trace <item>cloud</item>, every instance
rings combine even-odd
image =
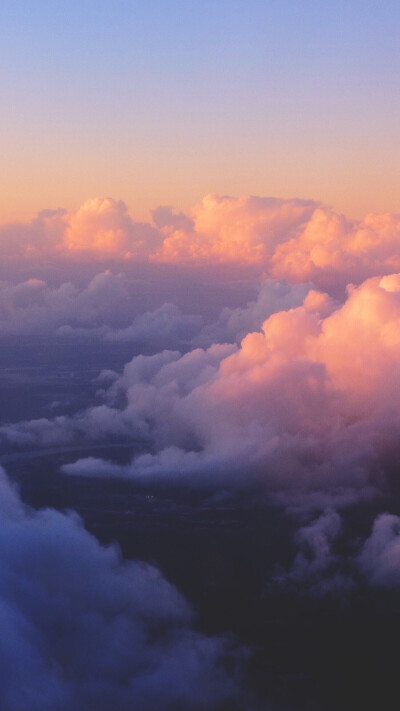
[[[123,562],[116,546],[102,547],[84,528],[76,514],[62,514],[50,509],[36,512],[24,506],[1,470],[0,475],[0,616],[3,635],[0,644],[0,691],[3,707],[10,711],[21,711],[26,708],[56,711],[71,709],[85,711],[115,708],[121,711],[136,708],[145,710],[178,708],[217,709],[222,703],[239,696],[235,684],[224,671],[222,661],[229,648],[223,640],[208,638],[192,630],[192,613],[187,603],[153,566],[130,561]]]
[[[130,342],[155,345],[166,347],[173,347],[180,344],[188,344],[201,327],[203,320],[200,315],[183,314],[177,305],[166,303],[152,312],[146,312],[137,316],[131,325],[123,329],[106,331],[105,336],[106,340],[121,342]]]
[[[400,266],[397,247],[400,228],[400,216],[395,214],[377,215],[369,215],[363,220],[357,223],[349,221],[342,215],[337,214],[330,210],[320,208],[316,210],[303,230],[289,240],[282,242],[277,248],[272,259],[271,271],[276,276],[285,278],[291,281],[312,281],[322,288],[337,290],[338,286],[353,283],[358,284],[367,277],[389,273],[398,270]]]
[[[349,526],[345,527],[341,516],[335,511],[330,509],[323,512],[320,516],[298,529],[294,537],[294,542],[297,552],[289,570],[285,570],[280,567],[272,578],[271,589],[275,594],[281,590],[315,596],[337,595],[347,599],[354,594],[358,595],[362,588],[397,590],[400,586],[400,516],[382,512],[372,521],[372,532],[366,540],[350,533]],[[362,520],[367,521],[370,515],[365,511]]]
[[[400,424],[400,414],[397,394],[400,384],[400,276],[369,279],[350,293],[346,302],[331,313],[332,303],[314,292],[308,294],[302,306],[273,314],[263,324],[262,331],[248,334],[238,347],[234,344],[193,350],[183,355],[168,351],[156,356],[134,358],[110,387],[105,411],[134,433],[145,437],[153,452],[138,456],[129,466],[108,465],[110,473],[150,480],[164,476],[194,482],[262,482],[273,495],[288,505],[319,507],[344,505],[372,495],[385,484],[385,461],[396,456]],[[65,466],[67,473],[106,471],[106,464],[91,460],[90,465],[79,462]],[[120,412],[112,405],[123,395],[126,404]]]
[[[85,287],[79,287],[69,282],[62,283],[58,286],[50,286],[42,280],[35,278],[16,284],[6,282],[0,283],[0,335],[18,334],[52,334],[64,336],[93,337],[116,342],[128,342],[155,347],[173,347],[189,343],[194,335],[199,331],[203,323],[201,315],[184,314],[178,306],[167,302],[152,311],[138,313],[139,306],[133,283],[124,274],[114,274],[108,270],[94,276]]]
[[[294,562],[292,570],[292,576],[301,579],[315,573],[319,574],[325,571],[331,566],[335,559],[332,550],[332,544],[341,532],[341,519],[336,511],[327,511],[310,524],[299,529],[296,535],[296,542],[300,550]]]
[[[398,243],[400,231],[400,215],[390,213],[379,215],[370,214],[360,221],[352,221],[328,208],[311,201],[289,200],[243,196],[237,198],[208,195],[190,211],[191,222],[184,221],[182,214],[175,217],[171,211],[162,212],[164,219],[157,222],[164,236],[162,245],[150,258],[154,260],[193,263],[231,263],[259,265],[267,277],[287,280],[293,283],[312,282],[319,288],[340,297],[347,283],[359,284],[369,277],[391,273],[400,270],[400,258],[398,254]]]
[[[135,358],[105,392],[105,401],[76,415],[1,425],[0,438],[13,446],[40,446],[115,438],[145,441],[149,450],[125,467],[108,466],[111,473],[142,478],[166,476],[197,480],[262,481],[274,496],[300,502],[302,497],[336,506],[373,493],[382,483],[383,460],[396,452],[399,424],[398,390],[400,366],[400,276],[384,273],[397,259],[395,252],[398,216],[371,217],[357,224],[311,202],[255,198],[208,197],[187,216],[162,207],[154,215],[158,235],[147,254],[147,258],[197,261],[218,260],[258,261],[267,272],[281,271],[280,278],[264,278],[258,297],[245,307],[225,308],[213,323],[204,323],[200,315],[187,313],[169,301],[151,310],[136,310],[131,283],[126,275],[101,272],[83,287],[66,282],[54,287],[35,277],[19,284],[0,284],[0,332],[90,335],[116,343],[127,342],[161,351],[157,356]],[[77,213],[43,213],[35,223],[35,231],[57,232],[59,254],[101,252],[103,241],[108,255],[125,256],[138,229],[123,204],[108,199],[88,201]],[[336,284],[350,276],[354,277],[345,297],[335,299],[314,286],[321,282]],[[363,274],[382,269],[382,275],[366,279],[356,286]],[[106,465],[91,461],[89,470],[105,472]],[[306,278],[315,283],[289,284],[283,277],[296,281]],[[68,465],[68,472],[78,472],[83,464]]]
[[[292,283],[313,282],[316,287],[340,297],[347,283],[359,284],[369,277],[393,273],[400,269],[398,242],[400,231],[400,214],[368,215],[357,223],[313,201],[249,196],[234,197],[209,195],[185,214],[174,212],[170,206],[157,207],[152,214],[153,224],[136,222],[130,215],[124,202],[108,198],[91,198],[75,211],[44,210],[29,224],[16,223],[0,226],[0,254],[3,259],[25,259],[30,263],[48,258],[64,262],[116,262],[128,265],[137,262],[162,263],[191,266],[235,265],[240,269],[252,265],[263,277],[283,279]]]
[[[121,259],[142,258],[147,256],[150,250],[157,246],[160,240],[160,235],[151,225],[144,223],[135,223],[128,214],[126,206],[122,201],[116,201],[109,198],[95,198],[88,201],[74,213],[70,215],[64,236],[63,247],[69,253],[76,253],[81,257],[87,255],[99,255],[115,257]]]
[[[295,545],[298,550],[290,570],[281,572],[273,577],[273,586],[284,587],[297,592],[314,596],[338,595],[342,597],[346,596],[355,589],[355,583],[353,578],[354,570],[344,572],[346,558],[335,551],[335,545],[337,541],[343,534],[342,519],[336,511],[327,509],[316,519],[298,529],[294,538]]]
[[[247,333],[261,329],[263,322],[273,313],[293,308],[301,305],[308,293],[313,290],[310,284],[290,285],[283,280],[271,279],[266,279],[261,284],[256,300],[250,302],[244,307],[240,307],[235,309],[227,307],[223,308],[218,318],[214,323],[206,325],[198,335],[193,340],[194,345],[208,347],[214,343],[235,342],[240,342]],[[321,294],[319,298],[328,298]]]
[[[0,253],[3,258],[25,258],[30,261],[59,255],[65,229],[67,215],[66,210],[43,210],[29,223],[13,223],[5,224],[0,227]]]
[[[157,228],[166,230],[167,234],[176,230],[182,230],[189,233],[194,230],[194,221],[188,216],[181,212],[176,213],[171,206],[160,206],[152,211],[152,219]]]
[[[111,258],[115,260],[146,259],[149,253],[158,247],[163,238],[160,232],[148,223],[135,222],[128,214],[126,205],[121,201],[117,201],[110,198],[94,198],[87,200],[77,211],[69,213],[64,210],[47,210],[40,212],[32,222],[27,224],[17,223],[3,225],[0,229],[0,254],[6,258],[25,258],[30,261],[44,258],[61,259],[106,260]]]
[[[365,543],[358,559],[358,564],[366,576],[369,583],[374,586],[385,588],[398,588],[400,584],[400,518],[396,515],[386,513],[382,513],[375,519],[371,535]]]
[[[143,287],[127,273],[114,273],[109,269],[77,284],[68,281],[62,282],[58,285],[51,285],[42,279],[33,278],[17,283],[6,281],[0,282],[0,335],[21,334],[59,335],[69,337],[94,337],[117,343],[123,342],[156,348],[175,348],[189,345],[207,347],[214,343],[239,342],[249,331],[261,329],[263,321],[274,312],[300,305],[312,288],[312,284],[290,285],[282,280],[263,280],[256,300],[250,302],[244,307],[224,307],[217,319],[204,325],[205,320],[209,320],[207,295],[198,307],[206,315],[186,313],[178,305],[167,301],[152,310],[144,309]],[[151,290],[159,302],[163,296],[162,288],[157,295],[157,274],[151,274],[145,286]],[[327,299],[326,295],[320,294],[318,298]]]
[[[165,236],[161,249],[155,254],[153,258],[168,261],[201,261],[240,262],[267,265],[277,244],[281,241],[289,239],[310,217],[317,205],[313,201],[285,200],[247,196],[236,198],[208,195],[191,210],[191,226],[179,224],[172,220],[162,228]]]
[[[6,334],[13,333],[52,333],[62,326],[68,325],[70,328],[97,329],[109,324],[120,325],[124,324],[132,311],[132,302],[126,281],[121,275],[115,275],[108,271],[97,275],[82,289],[67,281],[57,287],[53,287],[38,279],[30,279],[16,285],[4,282],[0,284],[0,333]]]

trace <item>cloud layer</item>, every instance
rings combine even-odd
[[[97,460],[82,461],[65,466],[67,473],[128,476],[146,480],[165,477],[190,482],[261,482],[271,493],[297,505],[324,505],[325,496],[335,506],[373,495],[385,482],[385,461],[396,456],[400,422],[398,399],[400,364],[400,276],[392,275],[365,281],[360,287],[351,289],[343,306],[320,292],[308,290],[302,305],[272,314],[263,323],[261,330],[248,333],[238,346],[235,342],[194,349],[184,353],[166,350],[152,356],[136,355],[121,374],[105,374],[103,395],[105,402],[73,416],[30,421],[1,426],[2,441],[15,446],[48,446],[79,441],[99,441],[117,438],[145,442],[148,452],[124,467]],[[219,325],[237,321],[232,333],[257,318],[266,293],[262,288],[260,300],[219,320]],[[264,286],[267,292],[277,288],[290,300],[300,296],[275,283]]]
[[[47,259],[134,263],[146,261],[193,265],[212,265],[219,264],[254,265],[267,276],[295,282],[312,281],[321,288],[336,292],[350,282],[358,284],[369,277],[395,272],[400,268],[398,245],[400,230],[400,216],[396,214],[367,215],[364,220],[356,222],[312,201],[265,198],[246,196],[236,198],[208,195],[187,214],[174,212],[170,207],[160,207],[153,211],[153,224],[136,222],[129,214],[124,203],[108,198],[91,198],[75,212],[69,213],[61,210],[41,212],[30,224],[8,224],[0,227],[0,253],[3,258],[17,258],[31,261]]]
[[[172,347],[190,342],[193,336],[199,332],[203,324],[202,315],[184,314],[180,308],[174,304],[167,302],[153,310],[140,313],[131,282],[122,274],[113,274],[108,270],[95,275],[85,287],[79,287],[70,282],[64,282],[57,286],[52,286],[40,279],[34,278],[16,284],[4,282],[0,284],[0,337],[12,334],[23,335],[55,335],[67,337],[92,337],[110,341],[132,343],[155,347]]]

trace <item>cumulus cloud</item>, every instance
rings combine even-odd
[[[179,478],[187,482],[262,482],[276,499],[289,507],[312,508],[347,505],[362,497],[369,497],[385,484],[385,461],[397,452],[400,413],[397,399],[400,350],[398,342],[400,310],[400,279],[395,275],[381,279],[372,279],[350,292],[346,304],[339,306],[318,292],[309,291],[302,306],[273,314],[264,323],[261,331],[248,334],[240,344],[213,345],[207,349],[197,348],[182,355],[179,351],[164,351],[152,356],[139,355],[127,364],[120,376],[114,374],[104,385],[105,402],[71,417],[27,421],[1,426],[0,437],[9,446],[49,446],[80,441],[109,441],[113,439],[145,443],[147,452],[135,458],[130,465],[121,466],[94,459],[66,465],[65,472],[78,474],[130,476],[146,480],[162,477]]]
[[[19,334],[29,334],[97,337],[108,341],[132,343],[151,346],[158,349],[188,345],[207,347],[214,343],[239,342],[249,331],[260,330],[265,319],[275,312],[301,305],[305,297],[325,299],[332,310],[334,303],[325,295],[314,291],[311,284],[290,285],[283,280],[267,279],[262,282],[256,299],[243,307],[232,308],[225,306],[217,319],[204,325],[205,317],[200,313],[186,313],[177,305],[171,302],[165,302],[152,310],[143,310],[143,296],[135,280],[125,273],[115,273],[108,270],[97,274],[86,283],[77,285],[68,281],[53,286],[42,279],[31,278],[19,283],[0,281],[0,335]],[[155,290],[157,280],[155,274],[150,277],[148,288]],[[208,301],[198,306],[207,312]],[[162,290],[157,299],[162,298]]]
[[[153,224],[136,222],[129,214],[125,203],[108,198],[92,198],[74,212],[43,210],[30,224],[8,224],[0,227],[0,253],[3,258],[24,258],[30,261],[46,259],[96,261],[171,263],[191,266],[225,264],[242,266],[254,265],[260,275],[298,283],[311,281],[319,288],[340,297],[347,282],[359,284],[368,277],[393,273],[399,270],[398,242],[400,230],[400,216],[396,214],[368,215],[361,221],[352,221],[328,208],[310,200],[268,198],[249,196],[233,197],[209,195],[185,214],[166,206],[156,208],[152,214]]]
[[[56,287],[50,286],[40,279],[30,279],[18,284],[0,283],[0,333],[51,333],[63,326],[74,328],[98,329],[110,324],[121,325],[126,323],[133,306],[126,281],[122,275],[115,275],[108,271],[97,275],[82,289],[67,281]]]
[[[396,271],[400,265],[397,246],[400,227],[400,216],[395,214],[377,215],[369,215],[363,220],[357,223],[348,221],[343,215],[339,215],[330,210],[320,208],[316,210],[303,230],[289,240],[281,243],[277,248],[272,259],[271,272],[277,276],[283,276],[290,281],[302,281],[309,280],[323,288],[337,290],[338,286],[352,282],[358,284],[367,277]]]
[[[166,303],[152,312],[146,312],[137,316],[131,325],[123,329],[105,331],[104,337],[108,340],[120,342],[130,342],[171,347],[184,343],[188,344],[201,327],[203,320],[201,315],[183,314],[177,306],[171,303]]]
[[[0,226],[0,253],[3,258],[25,258],[29,260],[35,260],[60,254],[67,217],[66,210],[43,210],[29,223],[10,223]]]
[[[316,519],[298,529],[294,538],[294,542],[297,552],[290,570],[286,572],[281,572],[273,578],[273,585],[289,587],[289,589],[315,596],[336,595],[345,596],[354,590],[353,569],[344,571],[346,559],[335,551],[335,544],[342,535],[342,519],[336,511],[328,509]]]
[[[383,513],[378,516],[374,522],[371,535],[365,543],[358,559],[359,566],[366,576],[369,582],[376,587],[389,588],[398,588],[400,584],[400,517],[396,515]]]
[[[0,644],[0,691],[3,707],[10,711],[20,711],[27,708],[54,711],[73,710],[126,709],[216,709],[237,695],[235,684],[224,671],[222,661],[228,649],[223,640],[208,638],[192,630],[192,613],[187,603],[153,566],[135,562],[123,562],[116,546],[102,547],[87,533],[76,515],[59,513],[50,509],[36,512],[24,506],[0,470],[0,552],[2,563],[0,575],[0,616],[3,634]]]
[[[240,307],[235,309],[227,307],[223,308],[218,318],[214,323],[206,325],[199,334],[193,340],[192,344],[207,347],[214,343],[235,342],[240,342],[247,333],[261,329],[263,323],[272,313],[300,306],[309,292],[318,293],[312,289],[310,284],[290,285],[283,280],[273,279],[266,279],[261,284],[256,300],[250,302],[244,307]],[[328,303],[333,305],[332,301],[324,294],[320,294],[320,299],[328,299]]]
[[[160,348],[188,343],[201,327],[204,321],[200,315],[186,314],[175,304],[165,303],[152,311],[139,313],[135,292],[129,279],[124,274],[114,274],[108,270],[94,276],[85,287],[79,287],[67,281],[58,286],[50,286],[42,280],[35,278],[16,284],[4,282],[0,284],[0,335],[18,334],[53,334],[65,336],[90,336],[117,342],[131,342]]]
[[[311,574],[324,572],[331,566],[335,559],[332,550],[332,543],[339,535],[341,531],[341,519],[336,511],[327,511],[310,524],[299,529],[296,535],[296,542],[300,550],[294,562],[292,572],[292,577],[301,579],[305,576],[307,577]]]
[[[222,488],[249,486],[286,510],[299,528],[292,541],[292,556],[271,584],[314,595],[350,595],[365,583],[375,588],[396,589],[400,583],[400,518],[386,513],[376,517],[370,537],[360,544],[341,509],[355,503],[368,516],[362,502],[387,491],[398,469],[400,422],[400,283],[398,251],[399,215],[370,216],[357,223],[310,201],[209,196],[185,215],[165,206],[153,211],[153,224],[139,224],[130,217],[124,204],[109,199],[89,201],[75,212],[49,211],[41,213],[30,225],[8,225],[0,229],[0,256],[28,260],[27,278],[0,283],[0,333],[99,338],[108,345],[134,344],[136,354],[120,373],[104,370],[98,381],[97,400],[78,414],[0,424],[0,443],[8,453],[23,449],[119,444],[123,439],[136,453],[126,465],[89,456],[63,465],[64,474],[89,477],[124,477],[143,483],[159,481]],[[194,632],[192,613],[184,600],[154,567],[121,560],[116,548],[101,548],[74,515],[26,509],[6,480],[0,474],[0,615],[4,632],[1,648],[0,693],[9,709],[142,709],[231,708],[238,690],[223,670],[227,644]],[[246,306],[233,298],[217,317],[219,306],[196,308],[195,299],[213,302],[211,265],[238,265],[232,289],[245,281],[243,265],[252,265],[260,291]],[[175,285],[182,302],[158,296],[158,277],[172,265],[183,265],[191,276],[196,265],[204,267],[201,289],[190,291],[190,280]],[[152,276],[137,304],[132,264],[146,261]],[[30,266],[49,260],[61,267],[61,279],[42,279]],[[65,278],[65,263],[81,275],[76,281]],[[157,297],[143,306],[149,292]]]
[[[354,591],[362,585],[383,589],[397,589],[400,585],[400,516],[382,512],[373,520],[371,535],[364,542],[358,539],[352,540],[344,529],[342,519],[336,511],[328,510],[312,522],[300,528],[295,535],[295,544],[299,550],[289,571],[276,577],[274,582],[283,585],[294,585],[306,592],[319,595],[333,592],[344,594]],[[334,546],[340,537],[347,542],[347,550],[352,552],[351,556],[345,554],[346,547],[340,551]]]
[[[348,282],[359,284],[368,277],[399,270],[398,242],[400,230],[400,216],[396,214],[368,215],[359,222],[348,220],[345,216],[311,201],[273,199],[244,196],[237,198],[209,195],[191,210],[191,225],[167,219],[161,228],[165,238],[161,247],[152,258],[170,261],[230,262],[259,264],[267,275],[298,283],[311,281],[319,287],[339,295]]]
[[[300,200],[285,200],[247,196],[236,198],[208,195],[191,210],[191,226],[178,224],[173,220],[168,220],[169,224],[164,224],[162,228],[165,238],[161,248],[153,258],[169,261],[181,260],[186,261],[231,261],[266,265],[277,244],[290,238],[310,217],[316,207],[316,202]]]
[[[314,293],[308,294],[302,306],[274,314],[265,321],[261,331],[248,334],[239,345],[213,346],[206,350],[198,349],[181,356],[178,352],[167,352],[148,358],[142,356],[133,359],[109,390],[110,402],[106,407],[133,432],[141,432],[152,444],[153,452],[139,456],[128,466],[109,465],[110,473],[143,478],[166,476],[195,480],[262,481],[277,498],[282,495],[287,504],[320,506],[349,504],[360,497],[370,496],[384,484],[384,461],[396,453],[400,423],[398,397],[400,362],[399,330],[400,316],[400,277],[394,276],[370,280],[351,291],[345,304],[330,313],[332,304]],[[106,471],[105,464],[92,460],[69,465],[64,469],[70,473]],[[120,417],[110,405],[121,393],[127,400]]]
[[[129,215],[125,203],[109,198],[94,198],[86,201],[77,211],[69,213],[64,210],[43,211],[29,224],[5,224],[0,229],[0,252],[3,257],[13,257],[26,258],[30,260],[48,258],[90,259],[97,258],[102,260],[111,259],[123,260],[147,258],[148,254],[159,246],[162,236],[158,230],[148,223],[135,222]]]
[[[273,272],[281,270],[280,278],[265,278],[257,299],[242,308],[225,308],[215,322],[202,327],[201,316],[184,313],[172,303],[165,303],[152,311],[136,313],[127,277],[101,272],[85,288],[66,283],[54,288],[35,278],[16,285],[0,285],[0,332],[49,332],[73,335],[90,333],[115,342],[145,343],[162,352],[155,356],[134,358],[106,391],[105,402],[71,418],[63,417],[2,425],[0,435],[5,442],[20,446],[46,445],[111,437],[147,441],[149,451],[124,468],[108,465],[113,474],[146,478],[165,475],[198,478],[226,477],[230,480],[262,480],[279,499],[281,492],[299,502],[302,496],[331,496],[338,502],[348,502],[381,486],[384,457],[396,451],[399,425],[398,388],[399,358],[400,276],[384,273],[395,260],[397,217],[371,218],[358,225],[310,202],[249,198],[218,198],[212,195],[195,208],[189,217],[165,207],[155,212],[154,219],[162,240],[148,258],[201,261],[222,256],[231,245],[230,259],[257,260]],[[60,212],[41,215],[40,224],[56,221],[65,246],[66,233],[71,251],[100,250],[110,232],[110,254],[126,254],[132,222],[123,204],[107,201],[90,201],[73,216]],[[319,281],[354,276],[343,303],[314,287]],[[92,460],[85,470],[106,472],[106,465]],[[356,287],[363,273],[382,269],[383,275],[366,279]],[[294,280],[311,279],[314,283],[288,285],[283,276]],[[69,472],[83,471],[83,463],[68,466]],[[191,341],[193,348],[182,354],[176,347],[186,350]],[[185,234],[186,246],[178,249]]]
[[[81,257],[87,254],[97,254],[127,259],[134,258],[142,258],[158,245],[160,238],[159,233],[147,223],[135,223],[128,214],[126,205],[121,201],[116,201],[109,198],[104,199],[96,198],[87,201],[77,212],[72,214],[69,218],[64,237],[63,247],[71,253],[77,253]]]

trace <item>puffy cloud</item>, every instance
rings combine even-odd
[[[0,252],[3,257],[16,257],[30,260],[47,258],[60,259],[115,259],[119,260],[130,259],[146,259],[149,253],[158,247],[162,239],[160,232],[148,223],[139,223],[130,218],[125,203],[109,198],[95,198],[87,200],[76,212],[69,213],[64,210],[48,210],[40,212],[32,222],[27,224],[21,223],[7,224],[0,227]]]
[[[341,531],[341,520],[339,515],[334,511],[327,511],[310,524],[299,529],[296,535],[296,542],[299,546],[300,550],[294,562],[292,572],[293,577],[299,578],[310,575],[310,573],[320,573],[329,568],[334,560],[334,556],[332,552],[332,543],[339,535]]]
[[[237,198],[208,195],[190,211],[191,222],[181,214],[176,215],[164,208],[157,223],[164,235],[162,247],[150,258],[176,262],[226,262],[261,265],[266,275],[294,282],[312,282],[321,288],[338,295],[349,282],[359,284],[368,277],[390,273],[399,269],[398,243],[400,231],[400,216],[396,214],[368,215],[359,222],[349,220],[344,216],[311,201],[273,199],[244,196]]]
[[[109,465],[110,473],[143,478],[167,476],[197,481],[263,481],[268,488],[289,505],[318,507],[330,504],[343,505],[371,494],[382,485],[385,458],[395,455],[400,427],[400,415],[398,399],[400,364],[399,326],[400,312],[400,278],[396,276],[368,280],[357,289],[352,290],[345,304],[330,313],[333,303],[313,292],[308,294],[302,306],[271,315],[263,324],[262,331],[248,334],[239,346],[213,346],[207,350],[198,349],[183,355],[169,352],[148,358],[142,356],[133,359],[109,390],[110,412],[119,420],[112,400],[123,394],[127,401],[119,418],[132,432],[144,434],[156,452],[139,456],[128,466]],[[79,462],[64,468],[70,473],[80,473],[83,465]],[[84,471],[96,472],[96,459]],[[104,475],[106,468],[103,462],[98,468]]]
[[[15,285],[3,282],[0,286],[0,333],[51,333],[61,326],[79,327],[89,329],[97,329],[109,324],[117,326],[129,323],[134,305],[124,278],[108,271],[96,275],[85,288],[79,288],[68,281],[57,287],[53,287],[38,279],[31,279]]]
[[[76,415],[2,425],[0,433],[3,442],[17,446],[51,446],[66,443],[122,438],[147,443],[147,453],[135,458],[131,465],[123,467],[109,465],[110,473],[145,478],[165,475],[196,480],[262,480],[276,497],[283,495],[287,505],[304,505],[303,496],[314,506],[343,505],[381,486],[385,457],[396,455],[400,418],[398,399],[400,364],[400,276],[395,274],[368,279],[358,287],[349,287],[346,301],[341,305],[308,285],[291,286],[275,280],[265,282],[256,301],[241,309],[226,309],[214,325],[207,327],[197,339],[215,343],[208,348],[195,348],[182,355],[179,351],[164,351],[154,356],[136,356],[106,391],[106,402]],[[142,341],[155,347],[179,340],[186,343],[200,326],[200,318],[183,314],[171,304],[130,319],[131,300],[125,278],[106,273],[97,275],[84,290],[67,284],[51,289],[38,280],[2,289],[3,324],[19,324],[17,328],[38,329],[42,323],[67,324],[71,329],[97,331],[105,339]],[[80,472],[82,465],[68,465],[68,472]],[[94,472],[97,465],[93,460],[84,470]],[[249,329],[239,346],[233,342]],[[104,474],[107,468],[102,462],[97,469]],[[273,313],[280,302],[286,309]],[[226,338],[231,344],[215,345]]]
[[[223,308],[216,322],[206,325],[198,336],[193,339],[194,345],[206,347],[214,343],[233,342],[240,342],[245,335],[251,331],[260,330],[264,321],[272,314],[276,312],[289,309],[301,305],[306,296],[312,291],[314,295],[314,299],[319,298],[332,303],[326,294],[320,294],[317,298],[316,293],[309,284],[291,285],[282,280],[272,279],[262,281],[256,301],[249,302],[246,307],[240,307],[235,309],[227,307]],[[310,294],[309,299],[313,298]]]
[[[317,205],[313,201],[285,200],[247,196],[236,198],[208,195],[191,210],[192,228],[169,220],[170,224],[164,225],[163,230],[165,237],[162,247],[154,258],[170,261],[231,261],[266,265],[276,246],[280,241],[289,239],[293,233],[308,220]]]
[[[300,305],[308,293],[310,298],[327,299],[326,295],[314,292],[309,284],[290,285],[282,280],[266,280],[262,282],[256,300],[250,302],[244,307],[233,308],[224,306],[217,320],[203,327],[205,317],[199,313],[195,314],[185,313],[175,303],[165,302],[152,310],[143,310],[143,297],[136,281],[129,274],[123,273],[114,274],[109,270],[94,275],[86,284],[77,286],[69,281],[56,285],[51,285],[42,279],[34,278],[18,283],[0,281],[0,334],[57,334],[65,336],[93,336],[116,342],[128,342],[160,348],[175,347],[188,344],[206,346],[216,343],[238,342],[250,331],[260,329],[265,319],[274,312]],[[157,274],[152,274],[147,286],[155,292],[157,284]],[[206,296],[202,305],[207,313],[208,303]],[[157,298],[162,299],[162,288]]]
[[[389,274],[399,269],[398,242],[400,230],[400,216],[395,214],[369,215],[359,222],[351,221],[316,202],[294,199],[289,200],[249,196],[233,197],[208,195],[187,214],[175,212],[167,206],[157,208],[152,212],[153,224],[137,222],[129,215],[125,203],[108,198],[88,199],[77,211],[68,213],[62,210],[41,212],[30,224],[11,224],[0,227],[0,254],[4,257],[25,258],[29,261],[46,258],[65,260],[136,262],[165,262],[184,265],[236,265],[241,268],[254,264],[259,274],[298,283],[311,281],[318,287],[340,297],[347,282],[359,284],[368,277]]]
[[[191,338],[200,330],[203,322],[201,315],[184,314],[175,304],[166,303],[152,311],[137,313],[136,295],[132,284],[126,276],[108,271],[97,274],[85,287],[78,287],[67,281],[58,286],[50,286],[40,279],[30,279],[18,284],[0,283],[0,334],[56,334],[66,336],[94,336],[110,341],[127,342],[156,347],[174,346],[190,342]]]
[[[344,573],[342,569],[345,559],[334,550],[335,543],[342,534],[342,519],[335,510],[326,510],[322,515],[299,529],[296,533],[294,541],[298,551],[289,572],[285,572],[275,576],[273,580],[273,584],[283,585],[308,594],[320,596],[331,595],[346,595],[354,589],[353,571]]]
[[[371,535],[365,543],[358,559],[359,566],[366,576],[370,584],[378,587],[391,588],[397,588],[400,584],[400,517],[396,515],[383,513],[378,516],[374,522]]]
[[[323,288],[334,291],[350,282],[358,284],[368,277],[392,272],[398,269],[400,265],[397,248],[400,230],[400,216],[395,214],[377,215],[369,215],[358,223],[348,221],[345,217],[328,210],[320,208],[316,210],[303,230],[289,240],[279,244],[272,258],[271,272],[276,276],[296,281],[311,281]]]
[[[328,284],[338,278],[338,274],[345,272],[345,277],[347,281],[352,262],[348,254],[348,238],[353,226],[344,217],[326,209],[320,208],[314,211],[310,219],[302,230],[290,239],[282,241],[277,247],[272,259],[272,269],[275,274],[286,276],[294,281],[313,280],[320,283],[321,277]]]
[[[178,708],[215,709],[238,694],[235,685],[224,671],[221,662],[228,649],[222,640],[207,638],[192,630],[192,613],[187,603],[153,566],[135,562],[123,562],[116,546],[103,547],[85,531],[77,516],[49,510],[33,511],[23,505],[1,470],[0,475],[0,616],[3,634],[0,644],[0,691],[3,707],[11,711],[21,711],[26,708],[59,711],[71,709],[84,711],[115,708],[121,711],[136,708],[145,710]]]
[[[368,587],[386,589],[397,589],[400,585],[400,517],[394,514],[382,513],[378,514],[372,524],[372,532],[366,540],[350,534],[349,527],[344,527],[342,519],[335,510],[326,510],[322,515],[298,529],[294,537],[294,544],[298,550],[291,567],[288,571],[279,569],[272,579],[272,588],[286,588],[291,591],[314,595],[338,594],[344,596],[359,592],[361,587]],[[366,522],[370,513],[364,512],[362,519]]]
[[[192,223],[185,223],[180,215],[177,222],[172,216],[159,223],[164,236],[163,245],[150,258],[176,262],[218,262],[260,265],[265,275],[297,283],[312,282],[320,288],[340,297],[347,283],[359,284],[368,277],[392,273],[400,268],[398,245],[400,230],[400,216],[396,214],[368,215],[359,222],[349,220],[344,216],[311,201],[273,199],[244,196],[237,198],[209,195],[190,212]]]
[[[148,224],[134,223],[128,214],[126,206],[122,201],[116,201],[109,198],[102,199],[96,198],[87,201],[78,211],[70,216],[64,237],[64,247],[70,252],[75,252],[81,257],[87,254],[97,254],[125,259],[146,257],[151,250],[159,244],[160,234]]]
[[[179,351],[167,351],[151,356],[139,355],[125,366],[123,374],[115,380],[107,392],[107,404],[92,407],[72,417],[59,416],[51,420],[44,418],[0,426],[0,436],[3,442],[14,447],[31,447],[37,445],[47,447],[65,444],[69,445],[84,440],[99,442],[108,438],[125,438],[130,441],[147,441],[149,444],[155,432],[152,420],[154,409],[159,411],[160,429],[165,428],[165,442],[175,432],[177,424],[172,413],[170,422],[168,412],[173,392],[184,394],[188,392],[203,380],[207,381],[211,374],[216,371],[221,360],[236,347],[232,345],[215,346],[207,351],[199,349],[189,352],[183,359]],[[112,405],[126,398],[128,389],[129,393],[127,406],[122,410]],[[179,441],[185,443],[187,435],[193,440],[186,427]]]
[[[3,258],[26,258],[30,260],[45,258],[51,256],[60,256],[67,217],[66,210],[43,210],[29,223],[13,223],[5,224],[0,227],[0,253]]]
[[[172,347],[184,343],[189,344],[194,334],[198,332],[204,319],[199,315],[183,314],[177,305],[166,303],[152,312],[146,312],[137,316],[131,325],[123,329],[107,331],[104,337],[108,340],[156,345],[166,347]]]
[[[364,409],[374,410],[378,407],[398,407],[394,401],[394,393],[399,384],[400,337],[399,332],[400,320],[400,282],[399,275],[392,275],[368,280],[357,289],[351,289],[346,303],[329,318],[325,320],[318,341],[314,343],[313,357],[325,363],[331,379],[337,388],[345,388],[353,400],[357,400]]]

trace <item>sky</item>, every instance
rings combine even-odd
[[[249,194],[317,200],[354,219],[371,212],[397,212],[400,193],[398,130],[400,103],[398,91],[400,10],[396,2],[284,0],[217,0],[90,1],[6,0],[0,6],[0,73],[2,108],[0,120],[1,164],[0,220],[26,220],[41,209],[75,209],[88,198],[97,196],[123,199],[136,219],[146,219],[151,209],[166,204],[185,210],[209,193],[236,195]]]
[[[390,706],[397,690],[398,671],[392,649],[399,639],[400,541],[400,294],[399,55],[400,5],[395,2],[254,0],[113,0],[6,0],[0,3],[0,182],[0,678],[0,697],[7,711],[125,711],[306,709],[330,710]]]

